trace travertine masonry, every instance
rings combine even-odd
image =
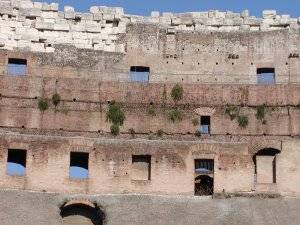
[[[44,52],[53,52],[55,49],[55,44],[64,44],[73,45],[79,48],[101,50],[111,52],[125,52],[125,46],[120,39],[120,35],[126,33],[126,28],[129,23],[140,23],[144,24],[149,23],[156,24],[170,34],[183,31],[198,32],[216,31],[223,32],[270,31],[268,30],[288,29],[295,32],[299,30],[300,18],[292,18],[288,15],[277,15],[275,10],[264,10],[262,19],[251,16],[247,10],[240,13],[212,11],[207,12],[171,13],[166,13],[152,12],[150,17],[130,15],[124,14],[123,8],[116,7],[94,6],[90,7],[90,12],[83,13],[75,12],[74,8],[70,6],[65,6],[63,12],[58,11],[58,4],[54,3],[49,4],[27,0],[4,0],[0,2],[0,48],[9,50],[18,49],[26,49],[31,51]]]

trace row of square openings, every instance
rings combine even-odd
[[[70,179],[89,179],[89,153],[83,152],[70,152],[69,176]],[[6,169],[6,173],[11,176],[26,176],[26,165],[27,151],[19,149],[9,149],[8,152]],[[132,155],[133,180],[151,180],[151,155]]]
[[[195,195],[211,195],[213,192],[213,184],[214,162],[212,159],[196,159],[194,163],[195,163]],[[83,152],[70,152],[69,179],[79,179],[84,180],[89,178],[89,153]],[[25,176],[26,172],[26,157],[27,153],[26,150],[14,149],[9,149],[8,153],[6,171],[7,174],[11,176]],[[144,181],[151,180],[151,155],[132,155],[132,180],[140,181]]]
[[[132,82],[148,83],[150,78],[150,67],[142,66],[131,66],[130,68],[129,77],[129,81]],[[19,76],[26,75],[27,71],[27,59],[9,58],[8,61],[7,71],[8,75],[12,75]],[[257,71],[257,83],[260,84],[275,84],[275,69],[273,68],[258,68]]]
[[[280,153],[278,149],[266,148],[257,152],[253,157],[255,168],[255,182],[269,184],[276,183],[276,155]],[[194,164],[194,189],[195,195],[209,195],[213,194],[214,182],[214,159],[195,159]],[[89,175],[89,153],[83,152],[71,152],[70,156],[69,175],[70,179],[88,179]],[[6,170],[8,175],[15,176],[25,176],[26,172],[26,150],[14,149],[8,149],[7,165]],[[132,180],[139,180],[144,181],[151,180],[151,155],[132,155]]]

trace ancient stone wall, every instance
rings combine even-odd
[[[54,3],[50,4],[38,2],[33,2],[30,0],[5,0],[0,2],[0,28],[1,30],[0,43],[1,48],[12,50],[16,48],[40,52],[53,52],[55,49],[55,44],[64,44],[73,45],[78,48],[98,50],[113,52],[125,52],[125,44],[118,41],[120,34],[126,33],[126,26],[131,23],[150,24],[156,24],[170,34],[176,33],[177,31],[200,32],[220,31],[221,32],[238,32],[279,30],[283,29],[295,31],[299,30],[300,19],[292,18],[288,15],[277,15],[275,10],[269,10],[263,11],[263,18],[258,18],[251,16],[247,10],[240,13],[212,11],[206,12],[174,13],[166,13],[152,12],[150,17],[137,16],[124,14],[123,9],[118,7],[112,8],[101,6],[92,6],[89,12],[82,13],[76,12],[72,6],[65,6],[63,12],[58,11],[58,4]]]

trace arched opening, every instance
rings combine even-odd
[[[195,178],[195,195],[205,196],[206,195],[212,195],[213,193],[213,178],[207,175],[200,175]]]
[[[253,157],[254,164],[255,166],[255,179],[256,183],[276,183],[276,155],[280,153],[280,150],[272,148],[264,148],[256,153]]]
[[[104,215],[104,214],[100,208],[96,206],[93,207],[89,205],[80,203],[76,203],[74,204],[66,205],[61,208],[61,212],[60,214],[61,216],[63,221],[63,225],[103,225]]]

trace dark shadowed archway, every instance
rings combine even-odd
[[[195,195],[203,196],[208,195],[212,195],[213,193],[213,178],[207,175],[200,175],[195,178]]]
[[[67,205],[69,204],[67,204],[61,208],[61,212],[60,214],[63,220],[63,225],[103,225],[104,215],[104,214],[100,208],[96,206],[93,207],[89,205],[80,203],[76,203],[74,204]]]

